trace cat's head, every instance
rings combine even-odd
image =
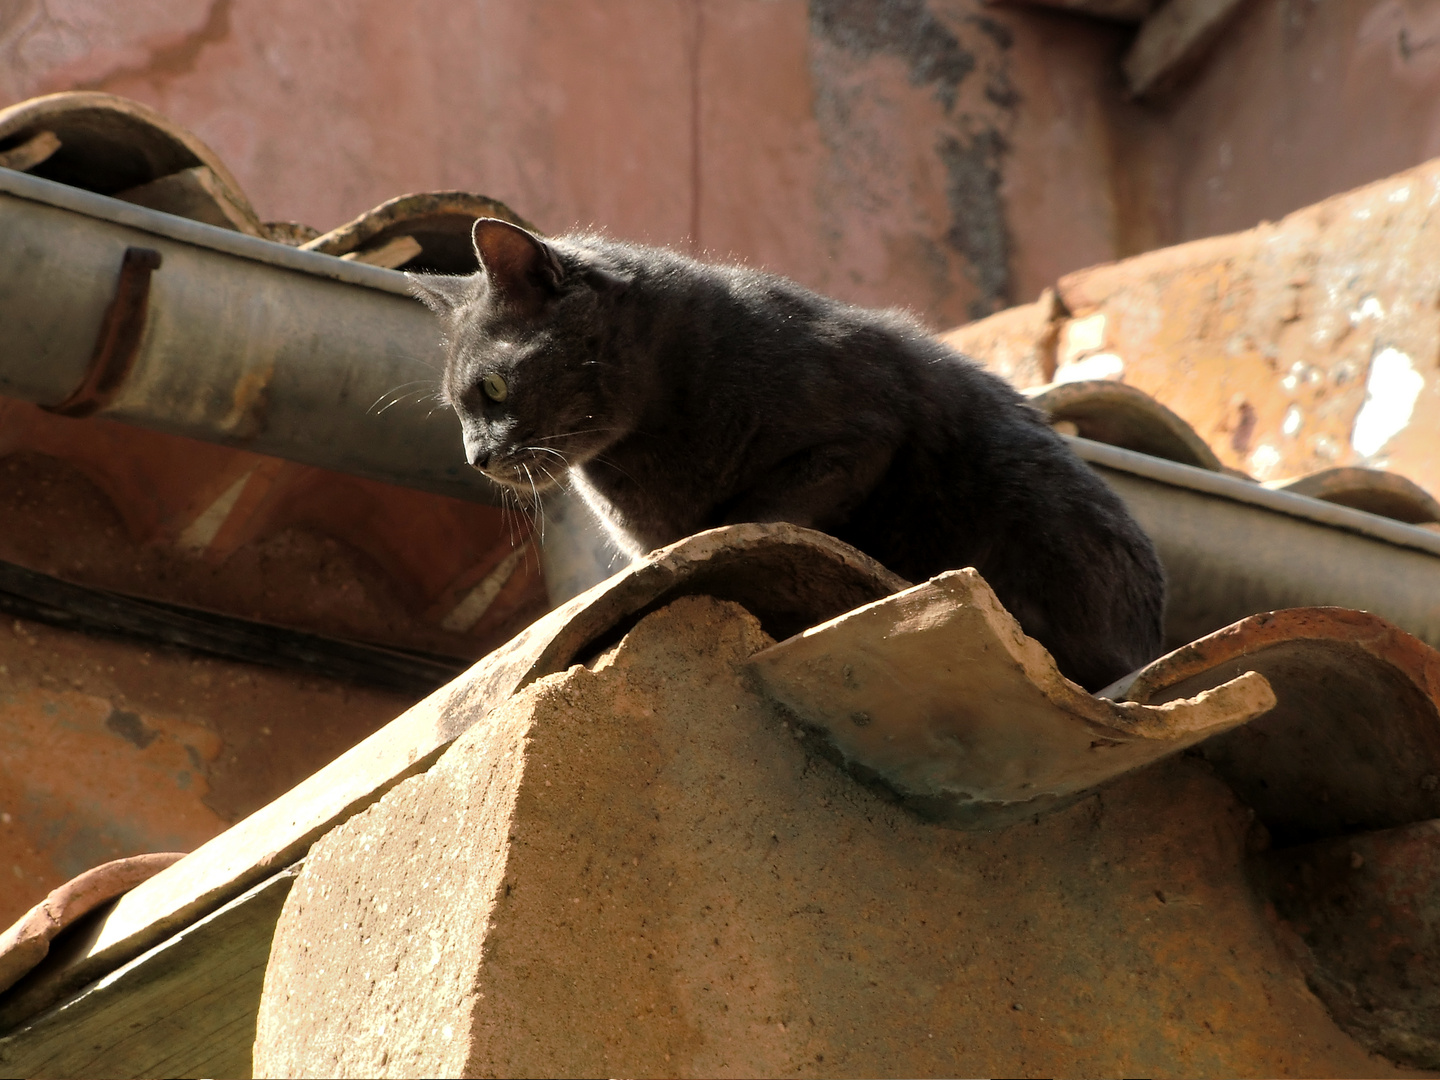
[[[497,482],[526,491],[545,488],[629,433],[635,423],[635,386],[622,351],[609,350],[618,304],[629,282],[628,276],[599,253],[575,242],[547,241],[509,222],[482,217],[471,231],[481,270],[469,276],[409,275],[415,294],[440,317],[445,327],[446,362],[441,393],[460,417],[467,461]]]

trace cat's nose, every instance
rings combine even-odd
[[[484,449],[484,443],[479,439],[473,438],[466,433],[464,440],[467,461],[475,468],[483,469],[489,465],[490,453]]]

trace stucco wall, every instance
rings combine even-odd
[[[1250,0],[1195,78],[1162,103],[1143,107],[1154,123],[1148,156],[1168,170],[1168,184],[1156,201],[1171,214],[1169,232],[1158,239],[1167,244],[1243,229],[1440,156],[1440,4],[1426,0]]]
[[[581,227],[764,265],[852,301],[910,305],[939,327],[1028,298],[1065,272],[1123,255],[1254,224],[1440,154],[1440,10],[1428,0],[1251,0],[1193,79],[1159,100],[1126,101],[1117,64],[1132,30],[1080,16],[978,0],[496,0],[416,0],[399,6],[374,0],[128,0],[12,0],[0,8],[0,103],[65,88],[99,88],[145,101],[192,129],[228,162],[263,215],[330,228],[397,193],[440,188],[474,189],[504,200],[551,232]]]
[[[22,3],[0,13],[0,101],[68,88],[101,89],[142,100],[198,133],[234,171],[263,216],[332,227],[391,196],[416,189],[465,188],[499,197],[549,231],[594,226],[615,235],[748,260],[858,302],[908,304],[944,326],[1030,296],[1059,273],[1113,255],[1103,92],[1123,32],[1086,19],[985,7],[977,2],[806,0],[525,0],[280,3],[276,0]]]

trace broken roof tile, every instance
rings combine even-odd
[[[1093,787],[1264,714],[1276,701],[1263,677],[1243,671],[1187,700],[1171,700],[1159,707],[1115,702],[1090,695],[1062,675],[1045,647],[1025,634],[975,569],[960,569],[848,612],[753,655],[749,664],[770,696],[821,733],[850,769],[898,793],[903,803],[926,818],[962,828],[996,828],[1068,805]]]

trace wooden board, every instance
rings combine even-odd
[[[0,1075],[41,1077],[250,1077],[256,1018],[271,941],[282,905],[300,868],[297,864],[267,879],[217,911],[171,937],[39,1017],[20,1030],[0,1040]]]

